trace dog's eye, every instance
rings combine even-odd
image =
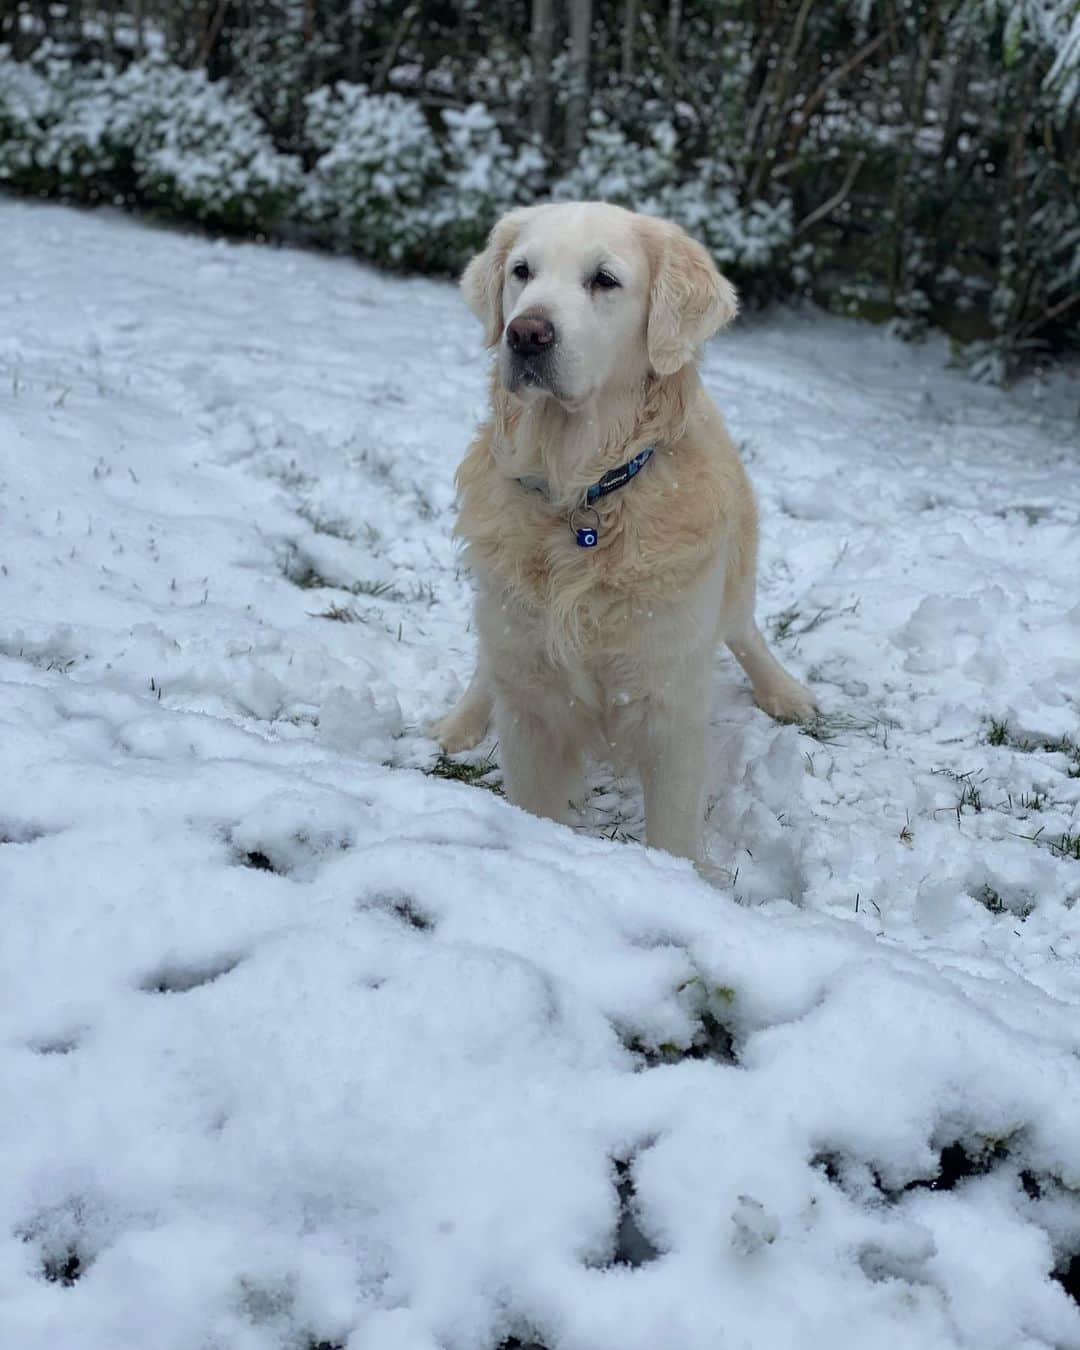
[[[530,273],[527,263],[520,261],[512,268],[512,276],[519,280],[524,281],[529,279]]]
[[[595,289],[597,288],[607,290],[618,288],[621,284],[616,277],[604,269],[599,269],[590,282],[590,286]]]

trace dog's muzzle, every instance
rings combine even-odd
[[[524,313],[511,320],[505,331],[505,339],[508,355],[507,384],[512,391],[524,384],[548,388],[552,387],[552,359],[556,345],[556,330],[546,315],[537,311]]]

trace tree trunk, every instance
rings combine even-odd
[[[590,45],[592,21],[592,0],[570,0],[570,46],[568,72],[568,95],[566,109],[566,153],[570,160],[576,159],[583,145],[588,108]]]
[[[118,55],[117,46],[117,34],[118,0],[107,0],[107,20],[106,24],[107,42],[107,49],[110,58],[115,61]]]
[[[622,38],[622,51],[621,72],[623,80],[628,81],[633,78],[634,71],[635,39],[639,16],[639,0],[625,0],[624,9],[624,20]]]
[[[362,37],[363,29],[358,15],[350,10],[349,17],[350,26],[349,31],[347,66],[349,80],[354,83],[360,82],[362,54]]]
[[[670,0],[668,19],[667,47],[669,60],[669,68],[673,71],[678,69],[682,9],[681,0]],[[672,77],[672,94],[674,97],[674,77]]]
[[[551,131],[551,66],[554,50],[554,23],[553,0],[532,0],[531,54],[533,85],[532,91],[531,128],[545,148],[549,147]]]

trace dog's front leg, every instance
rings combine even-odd
[[[496,697],[495,717],[506,796],[513,803],[537,815],[565,823],[569,820],[571,803],[580,799],[583,788],[583,767],[580,747],[555,720],[546,718],[525,700],[513,695]]]
[[[465,693],[455,707],[431,727],[428,734],[440,744],[446,753],[451,754],[473,748],[487,733],[492,711],[492,697],[489,678],[482,652],[473,676]]]
[[[646,837],[649,846],[697,861],[701,854],[706,781],[709,757],[708,680],[695,680],[677,701],[651,699],[642,729],[639,764],[645,799]]]

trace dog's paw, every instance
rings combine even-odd
[[[459,706],[428,727],[427,735],[438,743],[445,753],[454,754],[474,748],[483,738],[488,728],[488,717],[487,710]]]
[[[729,890],[733,885],[736,875],[734,871],[715,862],[706,855],[696,860],[694,866],[699,876],[710,885],[719,890]]]
[[[760,708],[777,721],[800,723],[811,721],[819,714],[818,706],[811,692],[798,681],[791,677],[787,677],[782,681],[770,681],[768,687],[755,688],[755,699]]]

